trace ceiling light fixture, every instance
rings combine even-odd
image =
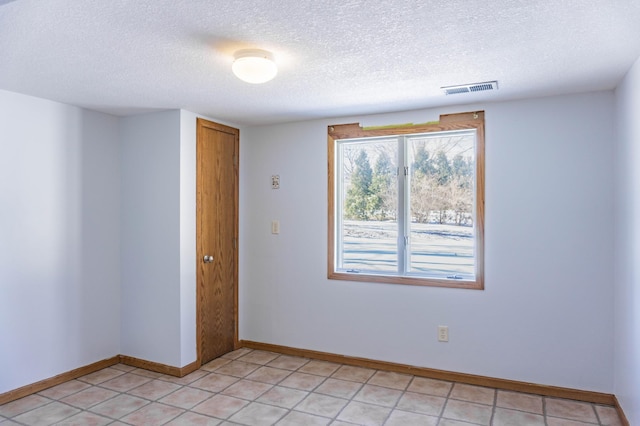
[[[243,49],[234,53],[234,61],[232,65],[232,71],[238,78],[246,82],[254,84],[260,84],[272,80],[277,74],[277,67],[272,53],[268,51],[259,49]]]

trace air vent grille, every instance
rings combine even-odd
[[[490,81],[488,82],[474,83],[462,85],[451,86],[441,87],[445,94],[448,95],[464,93],[485,91],[490,90],[498,90],[498,81]]]

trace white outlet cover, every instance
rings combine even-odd
[[[449,340],[449,331],[448,326],[438,326],[438,341],[443,342],[448,342]]]

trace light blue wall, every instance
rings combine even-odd
[[[640,58],[630,70],[616,91],[616,117],[617,143],[615,168],[616,172],[615,195],[616,214],[615,275],[615,362],[614,391],[631,424],[640,424],[640,118]]]
[[[0,90],[0,366],[0,393],[8,391],[116,355],[120,352],[120,303],[119,210],[120,206],[118,124],[116,117],[41,99]]]
[[[122,310],[121,316],[122,354],[146,360],[173,366],[181,366],[180,322],[180,110],[174,110],[121,118],[120,127],[121,165],[121,260]]]
[[[426,367],[536,383],[605,392],[613,392],[613,194],[613,92],[584,94],[358,117],[341,118],[248,128],[241,139],[241,337],[249,340]],[[439,114],[480,110],[486,110],[486,282],[484,291],[478,291],[327,280],[327,125],[358,122],[365,126],[438,120]],[[437,342],[437,325],[449,325],[450,343]],[[270,175],[280,174],[280,190],[270,189]],[[280,235],[270,234],[271,220],[280,220]]]

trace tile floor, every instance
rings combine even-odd
[[[186,377],[177,378],[119,364],[62,384],[16,401],[0,406],[0,426],[19,425],[80,425],[85,426],[116,425],[256,425],[303,426],[326,425],[374,425],[397,426],[426,425],[456,426],[481,425],[547,426],[620,425],[620,421],[613,407],[479,387],[307,359],[248,349],[241,349],[214,360]]]

